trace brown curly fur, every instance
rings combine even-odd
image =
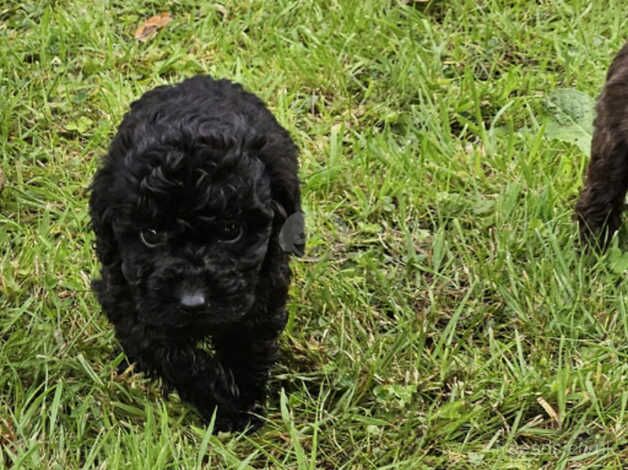
[[[576,215],[580,228],[581,239],[586,242],[594,243],[603,249],[607,246],[613,234],[621,225],[626,191],[628,187],[628,43],[619,52],[613,61],[608,71],[606,83],[597,103],[597,114],[591,148],[591,157],[587,172],[585,184],[576,206]]]

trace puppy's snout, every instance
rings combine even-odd
[[[181,305],[187,309],[198,309],[204,307],[206,304],[207,299],[204,291],[199,289],[193,290],[184,290],[179,297],[179,301]]]

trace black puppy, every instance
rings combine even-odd
[[[131,105],[91,186],[90,213],[96,237],[96,253],[102,265],[101,278],[93,283],[97,295],[129,360],[144,372],[161,377],[167,386],[175,388],[183,399],[195,405],[205,420],[209,420],[216,409],[216,430],[240,430],[252,421],[251,412],[259,412],[263,403],[269,371],[277,356],[277,337],[286,324],[285,306],[290,278],[289,254],[302,255],[305,241],[298,177],[297,150],[286,130],[281,127],[259,98],[230,82],[199,75],[174,86],[161,86],[147,93]],[[213,354],[198,346],[211,337]]]
[[[576,207],[576,214],[580,227],[581,239],[593,241],[603,248],[608,244],[613,233],[620,227],[626,192],[628,188],[628,44],[626,44],[615,57],[608,71],[606,84],[597,102],[597,114],[591,148],[591,159],[588,167],[585,185]]]

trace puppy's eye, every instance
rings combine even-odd
[[[160,232],[155,229],[143,229],[140,233],[140,238],[143,244],[150,248],[154,248],[161,245],[165,243],[166,239],[166,232]]]
[[[221,241],[227,243],[235,243],[239,241],[242,237],[244,233],[244,227],[240,224],[234,221],[228,220],[218,224],[215,228],[217,238]]]

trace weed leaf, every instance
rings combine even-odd
[[[620,274],[628,272],[628,252],[623,252],[619,247],[613,246],[609,251],[609,255],[610,267],[613,272]]]
[[[548,115],[545,122],[545,136],[550,139],[558,140],[576,145],[587,155],[589,151],[593,127],[595,101],[587,94],[572,88],[555,89],[548,97],[545,104]]]

